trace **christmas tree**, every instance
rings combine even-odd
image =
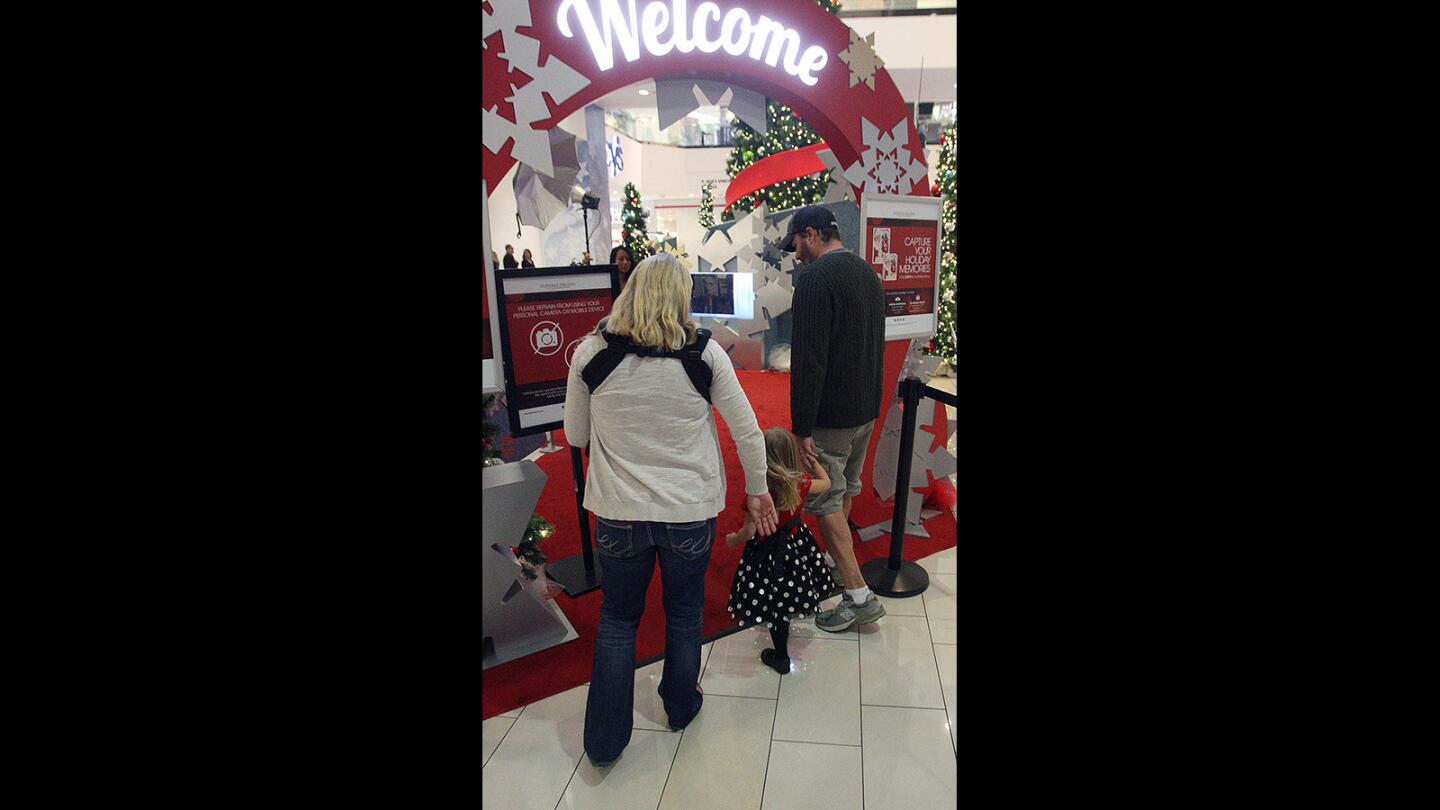
[[[650,255],[650,242],[646,228],[647,212],[641,207],[639,194],[633,183],[627,183],[624,189],[625,200],[622,209],[622,244],[629,248],[635,262],[637,263]]]
[[[770,101],[767,105],[767,131],[763,136],[738,118],[733,122],[731,154],[726,166],[728,176],[733,179],[742,171],[763,158],[793,149],[819,143],[820,139],[811,128],[796,117],[789,107]],[[723,212],[722,220],[731,221],[735,214],[752,211],[763,202],[769,211],[780,211],[820,202],[824,197],[830,178],[827,172],[778,183],[741,198]],[[820,6],[833,14],[837,14],[840,7],[838,0],[815,0]]]
[[[953,369],[956,365],[956,332],[957,316],[956,291],[957,279],[956,188],[957,184],[955,139],[957,125],[951,124],[941,135],[941,149],[937,171],[937,187],[942,197],[942,228],[940,275],[940,299],[938,303],[938,331],[926,348],[926,353],[946,360]]]
[[[700,206],[699,221],[702,227],[709,228],[715,226],[713,184],[712,182],[705,182],[703,185],[702,198]]]

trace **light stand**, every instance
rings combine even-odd
[[[584,220],[585,240],[586,246],[585,253],[590,254],[590,230],[588,224],[588,213],[590,209],[582,206],[582,216]]]
[[[592,194],[584,193],[580,202],[582,209],[582,216],[584,220],[585,238],[586,245],[585,254],[591,254],[590,238],[591,234],[588,224],[588,211],[593,210],[598,211],[600,199]]]

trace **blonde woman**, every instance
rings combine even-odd
[[[596,767],[609,766],[629,743],[633,721],[635,639],[657,558],[661,572],[667,648],[659,692],[674,730],[686,727],[704,702],[698,686],[705,575],[714,541],[716,517],[726,504],[725,476],[712,403],[729,426],[744,470],[747,508],[760,531],[772,534],[777,526],[774,502],[767,491],[765,441],[727,355],[690,317],[691,276],[676,257],[664,253],[639,262],[601,329],[578,346],[571,363],[565,411],[565,437],[575,447],[590,447],[584,506],[597,515],[596,544],[603,573],[603,594],[585,722],[584,748]]]

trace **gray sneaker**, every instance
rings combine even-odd
[[[843,632],[856,625],[866,624],[877,620],[885,615],[885,609],[873,592],[864,605],[857,607],[847,592],[839,604],[833,609],[819,613],[814,624],[821,629],[833,633]]]

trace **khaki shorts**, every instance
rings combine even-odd
[[[812,435],[820,462],[831,481],[830,488],[824,492],[809,496],[804,503],[804,513],[819,516],[842,511],[844,496],[856,497],[861,491],[861,475],[874,425],[873,421],[857,427],[845,428],[815,428]]]

